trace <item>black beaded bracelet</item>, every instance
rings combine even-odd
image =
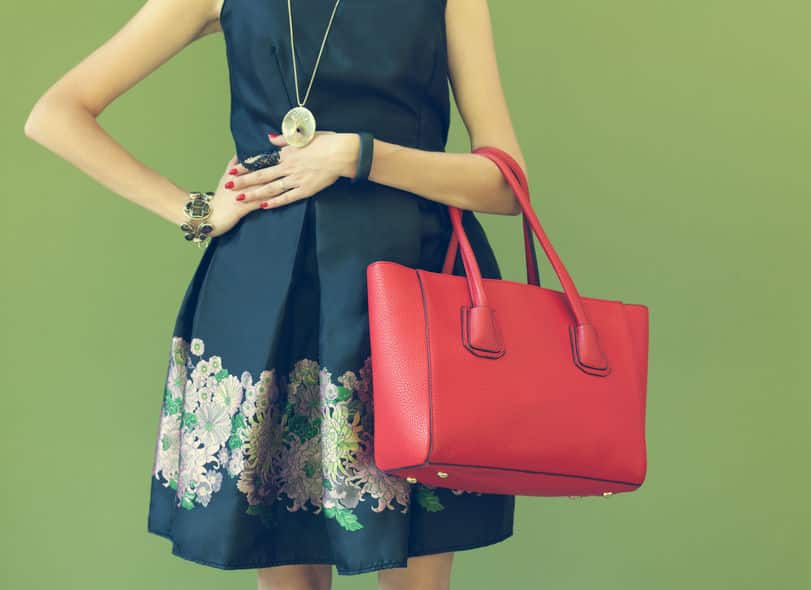
[[[373,152],[374,138],[373,133],[362,131],[358,133],[360,141],[359,155],[355,175],[351,180],[353,183],[368,179],[371,168],[373,156]]]
[[[184,234],[186,240],[196,244],[199,247],[208,246],[210,240],[206,240],[214,228],[207,220],[211,217],[212,209],[210,202],[215,193],[212,191],[200,192],[202,191],[188,191],[188,199],[183,209],[188,220],[178,225]]]

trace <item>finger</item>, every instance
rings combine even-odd
[[[279,179],[255,189],[244,191],[244,198],[238,200],[249,203],[259,201],[275,198],[298,187],[296,187],[295,179],[288,177],[284,177],[283,179]]]
[[[306,190],[301,187],[296,187],[283,193],[278,196],[263,200],[258,203],[261,209],[272,209],[280,207],[310,196],[310,195]]]
[[[228,177],[241,174],[249,170],[243,166],[240,162],[237,155],[234,155],[229,161],[226,166],[226,170],[222,177]]]
[[[228,171],[228,176],[235,176],[242,175],[250,170],[238,161],[231,165]]]
[[[283,135],[279,134],[272,133],[268,133],[267,137],[269,138],[270,143],[276,146],[287,146],[288,143]]]
[[[239,162],[238,158],[235,154],[234,156],[230,158],[225,167],[225,170],[223,174],[223,178],[224,177],[231,172],[229,171],[234,168],[232,167]]]
[[[262,186],[275,181],[289,173],[287,169],[289,167],[279,164],[262,168],[237,175],[225,183],[225,188],[236,191],[243,192],[247,189],[252,189],[253,187]]]
[[[245,204],[240,206],[238,210],[240,211],[240,216],[244,216],[246,214],[250,212],[261,208],[261,204],[262,200],[259,199],[252,202],[249,202]]]

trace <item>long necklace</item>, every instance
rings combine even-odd
[[[304,106],[308,98],[328,35],[340,0],[336,1],[326,29],[305,96],[303,102],[300,98],[294,46],[291,1],[288,0],[288,11],[290,27],[290,42],[297,102],[298,106],[291,108],[284,117],[281,125],[282,133],[288,144],[299,147],[307,145],[315,135],[316,123],[313,113]]]

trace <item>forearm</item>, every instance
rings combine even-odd
[[[25,135],[60,156],[115,193],[175,224],[185,221],[183,206],[187,198],[187,192],[136,159],[108,134],[98,123],[94,115],[78,105],[56,99],[45,99],[34,107],[25,125]]]
[[[520,207],[513,192],[494,162],[477,154],[429,151],[374,139],[373,157],[369,180],[415,193],[434,201],[464,209],[499,214],[520,214]],[[350,164],[346,176],[354,176],[354,161],[349,160]],[[358,144],[354,142],[350,144],[350,149]]]

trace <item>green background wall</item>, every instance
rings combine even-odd
[[[502,544],[455,555],[454,588],[570,589],[809,588],[809,332],[808,295],[810,118],[808,2],[707,0],[656,2],[638,0],[542,2],[508,0],[490,3],[505,91],[528,164],[535,209],[582,294],[647,304],[652,318],[647,432],[650,471],[645,485],[633,494],[580,500],[518,497],[515,536]],[[145,531],[152,454],[173,316],[200,252],[180,242],[178,229],[110,192],[23,135],[23,123],[34,101],[53,81],[122,26],[141,2],[15,2],[4,5],[2,124],[2,316],[4,473],[0,549],[0,585],[9,588],[254,588],[254,572],[222,572],[173,558],[168,542]],[[234,150],[228,127],[227,75],[223,39],[217,34],[196,42],[112,105],[99,120],[131,153],[184,187],[213,184]],[[497,249],[507,279],[523,280],[519,218],[479,214]],[[449,152],[469,149],[463,125],[455,112]],[[336,577],[335,588],[374,588],[375,576]],[[560,288],[545,258],[540,271],[546,286]]]

